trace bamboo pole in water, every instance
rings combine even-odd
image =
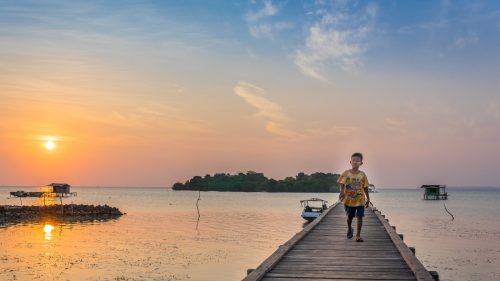
[[[201,191],[199,191],[199,195],[197,200],[196,203],[197,210],[198,214],[198,220],[200,217],[200,213],[198,204],[201,199],[200,200],[201,195]]]
[[[452,218],[452,222],[454,219],[454,215],[450,212],[448,210],[445,204],[446,203],[443,203],[445,210]]]

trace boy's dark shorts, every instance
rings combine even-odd
[[[345,211],[348,217],[363,217],[364,215],[365,207],[363,206],[359,206],[355,207],[345,206]]]

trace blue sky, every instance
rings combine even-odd
[[[69,169],[61,180],[103,185],[161,185],[198,174],[257,170],[278,178],[301,172],[338,171],[346,168],[346,159],[352,151],[362,150],[370,160],[365,167],[376,183],[389,186],[411,186],[435,181],[459,185],[500,185],[500,176],[492,172],[500,163],[500,151],[495,147],[500,138],[500,1],[355,1],[0,1],[0,96],[1,138],[4,147],[15,146],[20,152],[29,149],[31,141],[47,135],[55,136],[75,151],[87,150],[106,159],[99,170],[119,175],[131,175],[115,180],[105,177],[91,165],[80,167],[81,173]],[[34,173],[27,163],[42,161],[4,151],[19,167],[4,167],[5,182],[17,182],[13,175]],[[402,176],[393,177],[384,168],[401,159],[413,164],[396,169]],[[138,167],[131,164],[138,159],[152,164],[139,178],[132,175]],[[35,183],[58,173],[55,166],[26,181]],[[450,166],[442,170],[427,164],[434,158],[444,159]],[[166,174],[158,166],[172,170]],[[490,155],[485,163],[481,155]]]
[[[298,52],[303,52],[308,61],[312,59],[310,52],[325,52],[320,59],[327,69],[346,68],[363,63],[362,70],[405,71],[411,72],[436,70],[449,71],[458,75],[476,76],[478,72],[470,70],[470,65],[479,64],[484,68],[498,69],[498,56],[492,55],[496,51],[499,39],[500,4],[496,1],[278,1],[245,1],[239,2],[217,1],[83,1],[79,2],[49,1],[4,1],[1,8],[2,35],[14,36],[13,31],[19,36],[36,26],[39,37],[46,37],[45,31],[57,36],[57,32],[74,31],[89,34],[153,44],[157,43],[186,45],[194,49],[198,48],[215,56],[257,56],[300,65]],[[311,29],[316,26],[320,32],[337,31],[342,38],[340,43],[350,54],[344,53],[334,54],[322,49],[308,50],[307,41]],[[485,71],[480,79],[495,79]],[[321,64],[315,60],[306,65]],[[92,49],[92,42],[88,42],[87,48]]]

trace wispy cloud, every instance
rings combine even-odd
[[[368,5],[361,10],[352,12],[348,4],[342,4],[341,7],[329,7],[329,9],[319,9],[315,12],[319,19],[310,26],[305,41],[305,46],[297,50],[294,55],[294,62],[305,75],[315,79],[327,81],[321,70],[330,64],[334,64],[345,71],[351,71],[362,64],[361,56],[366,50],[366,46],[364,40],[373,28],[374,22],[377,12],[377,7],[372,5]]]
[[[385,129],[386,129],[392,132],[407,133],[407,128],[405,120],[400,119],[392,117],[388,117],[384,118]]]
[[[277,14],[278,12],[278,8],[269,0],[268,1],[264,1],[264,8],[263,6],[260,10],[254,11],[250,11],[246,13],[245,18],[247,21],[251,22],[255,22],[263,18],[273,16]]]
[[[234,89],[236,95],[241,97],[250,105],[258,109],[258,111],[255,116],[259,117],[263,117],[270,120],[275,121],[283,121],[288,119],[286,115],[281,106],[271,101],[263,96],[265,93],[264,89],[258,87],[249,83],[243,82],[240,81]]]
[[[335,135],[346,136],[356,131],[359,129],[352,127],[344,127],[338,126],[327,128],[320,128],[306,129],[301,132],[291,129],[288,124],[292,122],[283,108],[278,104],[265,97],[265,90],[259,87],[249,83],[240,81],[234,88],[234,93],[243,98],[246,103],[257,109],[257,113],[253,116],[266,121],[265,129],[270,133],[277,136],[295,140],[302,140]]]
[[[477,33],[470,33],[472,34],[462,35],[462,34],[456,37],[455,41],[453,42],[453,46],[459,49],[462,49],[467,47],[470,46],[478,44],[479,40]]]
[[[274,39],[274,33],[277,32],[289,29],[293,27],[293,23],[284,21],[271,21],[270,19],[278,14],[279,8],[275,5],[269,0],[263,2],[264,6],[256,11],[250,11],[245,14],[244,18],[247,23],[249,31],[252,36],[256,38],[261,38]]]
[[[266,121],[266,130],[271,133],[279,136],[293,138],[301,136],[285,127],[285,123],[289,120],[287,115],[281,106],[263,96],[265,93],[264,89],[258,87],[249,83],[243,82],[240,81],[234,89],[235,94],[241,97],[251,106],[258,110],[254,117],[261,118]]]
[[[253,37],[258,38],[262,38],[273,39],[273,35],[276,31],[280,31],[288,29],[290,29],[294,26],[292,23],[288,22],[275,22],[273,23],[265,23],[250,25],[249,28],[250,33]]]
[[[406,123],[402,120],[389,117],[386,117],[384,120],[385,123],[390,126],[400,126],[405,124]]]

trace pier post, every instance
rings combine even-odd
[[[61,206],[61,214],[63,217],[64,213],[64,210],[62,200],[62,195],[60,195],[59,198],[60,198]]]
[[[429,272],[435,281],[439,281],[440,279],[439,280],[439,275],[437,271],[429,271]]]

